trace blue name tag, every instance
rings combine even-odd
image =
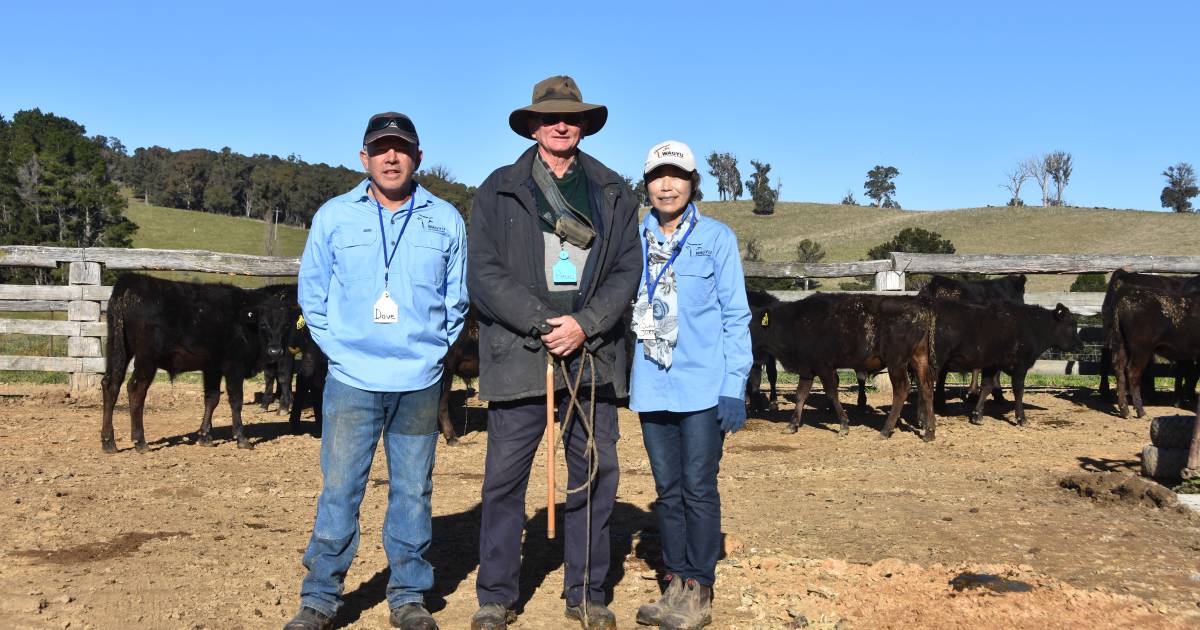
[[[559,256],[560,260],[552,266],[552,281],[557,284],[564,283],[569,284],[573,284],[577,283],[577,278],[576,267],[568,259],[568,255],[566,251],[560,251]]]

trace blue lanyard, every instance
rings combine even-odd
[[[655,278],[651,281],[649,254],[649,239],[653,237],[652,233],[648,235],[644,247],[644,256],[646,261],[645,274],[645,279],[647,295],[647,304],[653,307],[654,295],[657,284],[676,259],[688,237],[694,228],[697,222],[696,212],[694,206],[690,206],[691,211],[690,215],[691,219],[687,230],[681,239],[675,246],[672,253]]]
[[[402,238],[413,212],[415,201],[415,196],[416,188],[414,185],[410,199],[410,204],[407,210],[407,214],[402,226],[399,234],[394,242],[390,256],[386,245],[386,234],[382,214],[383,209],[378,199],[372,198],[376,201],[381,232],[381,245],[383,252],[385,267],[385,290],[387,289],[391,261],[394,260],[395,255],[398,245]]]

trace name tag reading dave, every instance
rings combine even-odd
[[[395,302],[392,300],[388,291],[384,289],[384,292],[374,305],[373,310],[373,319],[374,323],[387,324],[392,324],[398,322],[398,308]]]

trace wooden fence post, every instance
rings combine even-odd
[[[874,291],[903,291],[905,288],[905,273],[893,271],[881,271],[875,273],[874,282]]]
[[[101,281],[101,264],[92,262],[70,262],[69,267],[69,285],[80,289],[79,299],[71,299],[68,304],[68,320],[75,322],[99,322],[101,306],[99,301],[82,299],[84,286],[98,286]],[[81,391],[94,390],[99,387],[100,375],[87,370],[85,358],[101,357],[100,337],[84,336],[81,330],[79,335],[68,337],[68,357],[80,358],[81,367],[70,375],[70,386],[72,391]]]

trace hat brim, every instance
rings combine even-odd
[[[415,146],[419,146],[419,140],[416,135],[393,127],[385,127],[385,128],[366,134],[362,145],[366,146],[384,137],[392,136],[400,138]]]
[[[531,116],[544,113],[582,113],[587,124],[584,136],[588,136],[600,131],[607,121],[608,111],[606,106],[579,102],[570,100],[548,100],[515,110],[510,115],[509,120],[510,128],[521,137],[530,138],[529,121]]]

